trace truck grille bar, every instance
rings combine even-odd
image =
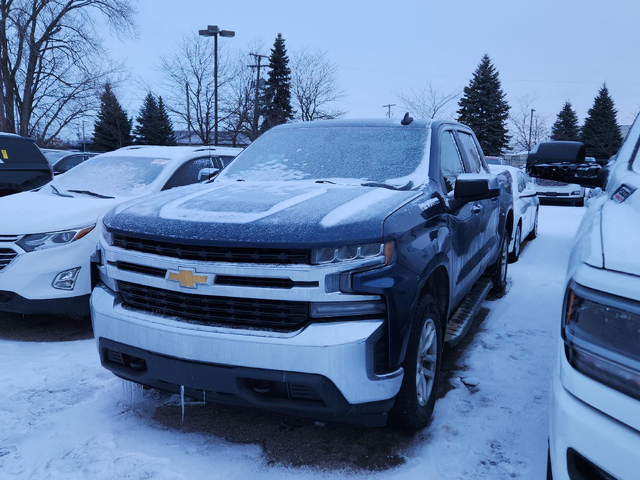
[[[208,296],[178,292],[118,281],[118,287],[125,307],[133,308],[167,316],[178,317],[186,321],[208,325],[238,326],[247,327],[265,328],[283,331],[297,330],[307,324],[309,320],[309,310],[308,303],[302,302],[271,300],[263,300],[229,297]]]

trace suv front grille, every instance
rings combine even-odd
[[[123,306],[168,316],[178,317],[187,321],[209,325],[239,326],[288,331],[296,330],[307,324],[309,319],[309,308],[306,302],[252,299],[229,297],[208,296],[178,292],[118,281],[118,287],[123,300]]]
[[[113,245],[124,249],[188,260],[217,262],[267,264],[310,264],[310,249],[304,249],[254,248],[184,245],[168,242],[137,238],[118,234],[113,234]]]
[[[563,187],[568,185],[568,183],[557,181],[545,179],[537,178],[536,180],[536,184],[542,186],[552,186]]]
[[[7,248],[0,248],[0,271],[7,267],[14,259],[17,255],[17,252],[11,249]]]

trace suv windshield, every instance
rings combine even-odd
[[[61,193],[73,190],[87,191],[103,195],[118,196],[128,196],[141,194],[146,192],[146,187],[156,179],[169,160],[160,158],[150,157],[97,156],[70,170],[65,174],[55,178],[51,183]]]
[[[419,128],[377,127],[341,127],[306,127],[276,129],[266,133],[237,157],[221,175],[221,179],[267,181],[332,179],[337,184],[342,179],[355,184],[366,182],[387,183],[400,180],[414,173],[425,157],[427,130]]]

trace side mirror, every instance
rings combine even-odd
[[[219,169],[209,167],[211,168],[205,168],[201,169],[198,173],[198,182],[204,182],[210,180],[216,176],[219,172]]]
[[[454,198],[459,201],[467,202],[498,197],[500,194],[500,187],[497,175],[483,174],[460,174],[456,180],[454,194]]]
[[[603,187],[606,182],[608,170],[597,163],[586,161],[584,144],[580,142],[553,141],[545,142],[535,146],[528,156],[527,161],[527,172],[531,177],[542,178],[567,183],[578,184],[584,187]]]
[[[519,196],[522,198],[525,197],[533,197],[537,195],[537,191],[532,189],[526,189],[522,191]]]

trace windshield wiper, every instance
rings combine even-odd
[[[328,180],[321,179],[319,180],[315,180],[314,184],[315,183],[322,184],[336,184],[338,183]]]
[[[54,194],[62,197],[73,198],[75,198],[71,195],[69,195],[61,193],[59,191],[55,186],[51,185],[50,185]]]
[[[414,183],[410,182],[405,185],[400,187],[384,183],[372,182],[366,182],[361,184],[361,186],[370,187],[379,187],[397,191],[404,191],[409,190],[412,188],[413,184]]]
[[[113,199],[116,197],[104,195],[89,191],[85,190],[68,190],[68,192],[78,193],[93,196],[100,198],[107,199]]]

